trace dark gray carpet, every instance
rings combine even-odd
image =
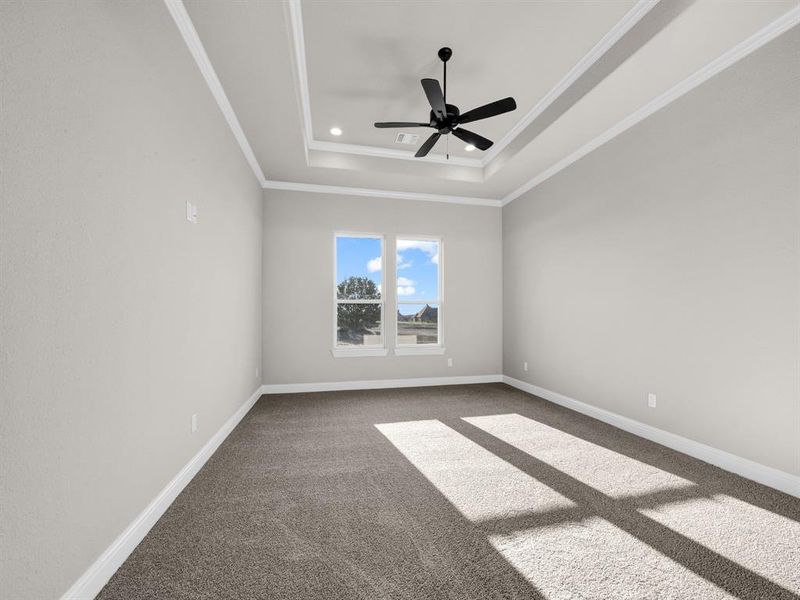
[[[505,384],[264,396],[178,498],[98,596],[101,600],[162,599],[452,599],[715,598],[768,599],[797,598],[800,590],[800,501],[506,386]]]

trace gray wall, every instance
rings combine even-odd
[[[0,3],[0,132],[0,507],[0,590],[15,599],[56,597],[68,588],[257,387],[262,359],[266,384],[459,375],[504,373],[784,470],[798,474],[800,285],[798,154],[798,31],[790,33],[503,209],[499,209],[274,191],[261,192],[162,2],[19,3]],[[445,356],[335,359],[330,355],[332,232],[339,229],[445,237]],[[185,221],[185,200],[199,205],[199,225]],[[646,392],[658,392],[659,408],[646,408]],[[200,431],[190,434],[190,414],[199,413]]]
[[[799,121],[800,87],[797,57],[800,53],[800,30],[795,29],[508,205],[503,210],[504,260],[504,373],[508,375],[794,474],[800,473],[800,247]],[[647,392],[657,393],[658,408],[647,408]]]
[[[467,375],[500,374],[502,359],[502,321],[501,212],[498,208],[424,202],[265,190],[263,355],[265,384],[298,383]],[[335,231],[357,231],[386,234],[387,238],[396,235],[429,235],[443,237],[444,306],[443,311],[444,343],[448,352],[441,356],[396,356],[390,352],[387,357],[335,358],[331,355],[333,328],[332,297],[333,273],[333,236]],[[395,281],[391,252],[386,252],[385,282]],[[394,312],[394,286],[387,284],[387,314]],[[447,357],[453,358],[453,368],[447,368]]]
[[[17,600],[53,598],[63,593],[257,388],[261,332],[261,191],[162,2],[0,3],[0,132],[0,415],[0,596]],[[199,206],[199,225],[190,225],[184,217],[187,198]],[[199,413],[199,432],[190,434],[190,414]]]

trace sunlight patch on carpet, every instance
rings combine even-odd
[[[695,483],[650,465],[518,414],[505,414],[476,417],[468,417],[463,420],[528,454],[554,467],[560,471],[612,498],[636,496],[691,486]]]
[[[509,533],[488,535],[489,542],[521,575],[543,593],[548,600],[625,599],[670,599],[701,598],[711,600],[730,597],[721,589],[603,518],[592,516]],[[377,429],[469,520],[476,524],[561,511],[570,512],[577,504],[436,419],[375,425]],[[551,435],[550,440],[564,447],[563,439]],[[495,424],[483,423],[493,429]]]
[[[659,600],[697,598],[708,600],[731,597],[726,592],[600,517],[593,517],[579,523],[571,522],[498,536],[490,536],[490,542],[518,571],[550,600],[605,600],[614,599]]]
[[[510,517],[576,506],[573,502],[436,419],[375,425],[380,432],[470,521],[477,521]]]
[[[640,509],[641,513],[787,589],[800,596],[800,523],[721,493],[710,498],[700,498],[650,509]]]

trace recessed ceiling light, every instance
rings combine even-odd
[[[471,144],[469,144],[465,146],[465,150],[469,152],[470,152],[475,150],[475,146]]]
[[[330,133],[335,136],[339,136],[342,134],[342,130],[338,127],[333,127],[330,129]]]

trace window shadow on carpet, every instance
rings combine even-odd
[[[410,462],[469,520],[483,530],[494,547],[522,574],[548,596],[665,598],[695,597],[776,598],[797,598],[800,529],[795,521],[721,494],[666,471],[516,414],[479,416],[375,425]],[[680,507],[676,514],[670,512],[670,505]]]

